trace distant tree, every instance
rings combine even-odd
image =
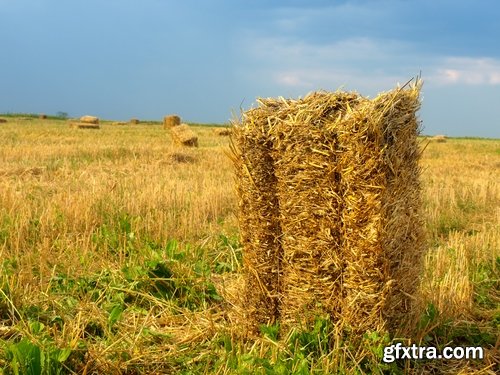
[[[68,117],[68,113],[66,112],[60,111],[56,113],[56,116],[63,119],[67,119]]]

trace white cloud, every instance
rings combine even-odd
[[[438,63],[430,77],[432,81],[440,85],[466,84],[467,85],[500,85],[500,60],[488,58],[454,57],[447,57]]]
[[[322,44],[314,44],[290,38],[264,37],[248,37],[245,44],[245,51],[252,65],[251,73],[253,69],[258,69],[266,84],[273,83],[284,88],[292,88],[298,90],[308,90],[321,89],[334,90],[340,87],[347,89],[356,89],[365,94],[375,94],[379,91],[390,89],[397,83],[405,82],[420,71],[415,66],[409,67],[402,62],[412,52],[408,45],[394,40],[379,40],[368,38],[350,38]]]

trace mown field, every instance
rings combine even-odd
[[[384,333],[366,335],[359,344],[344,337],[341,342],[333,324],[321,319],[313,331],[277,338],[277,327],[263,327],[263,338],[253,339],[243,337],[233,306],[241,283],[242,254],[238,239],[237,206],[227,138],[214,135],[212,127],[192,125],[199,136],[199,149],[177,147],[160,124],[114,126],[104,121],[100,130],[71,129],[64,120],[22,119],[13,117],[0,125],[0,374],[124,373],[240,374],[410,373],[493,374],[498,370],[500,310],[500,140],[450,139],[443,143],[422,141],[423,196],[428,242],[428,251],[418,299],[422,311],[417,344],[429,346],[482,346],[487,358],[473,361],[382,362],[382,347],[392,342]]]

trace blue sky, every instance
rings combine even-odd
[[[298,97],[316,90],[355,90],[369,97],[388,90],[422,72],[423,84],[421,116],[425,134],[445,134],[456,136],[500,137],[500,2],[492,0],[461,1],[349,0],[342,1],[190,0],[178,1],[162,0],[0,0],[0,112],[26,112],[54,114],[63,111],[74,117],[89,114],[108,119],[124,120],[134,117],[142,119],[160,119],[166,114],[177,113],[187,122],[226,122],[236,113],[253,105],[256,98],[273,96]]]

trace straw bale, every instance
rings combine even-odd
[[[447,141],[447,137],[444,135],[435,135],[432,139],[432,140],[437,142],[440,143],[445,143]]]
[[[240,200],[239,213],[246,276],[245,305],[249,309],[247,319],[252,326],[279,319],[286,327],[312,323],[315,315],[328,313],[333,321],[354,332],[390,329],[394,332],[401,330],[411,319],[412,305],[424,247],[423,227],[420,214],[419,151],[417,140],[419,129],[416,113],[419,107],[420,82],[408,88],[398,89],[369,100],[354,93],[314,93],[300,100],[260,99],[258,107],[245,113],[242,122],[234,127],[233,146],[237,189]]]
[[[181,120],[179,116],[177,115],[167,115],[169,116],[165,116],[163,120],[164,128],[167,129],[172,128],[172,127],[181,125]]]
[[[129,122],[132,124],[139,124],[140,122],[140,120],[136,118],[131,118]]]
[[[39,114],[39,119],[47,119],[47,115],[46,115],[42,113],[43,114]]]
[[[98,124],[86,123],[80,122],[76,122],[78,123],[70,123],[70,127],[72,128],[85,129],[100,129],[100,125]]]
[[[231,129],[229,128],[217,128],[213,130],[216,135],[221,136],[230,136],[231,134]]]
[[[93,124],[99,124],[99,118],[94,116],[85,115],[80,118],[80,122],[82,123]]]
[[[172,137],[176,143],[181,145],[193,147],[198,147],[198,138],[195,132],[186,124],[182,124],[180,125],[171,127],[171,131]]]
[[[0,119],[0,123],[7,123],[7,119],[1,118]]]

